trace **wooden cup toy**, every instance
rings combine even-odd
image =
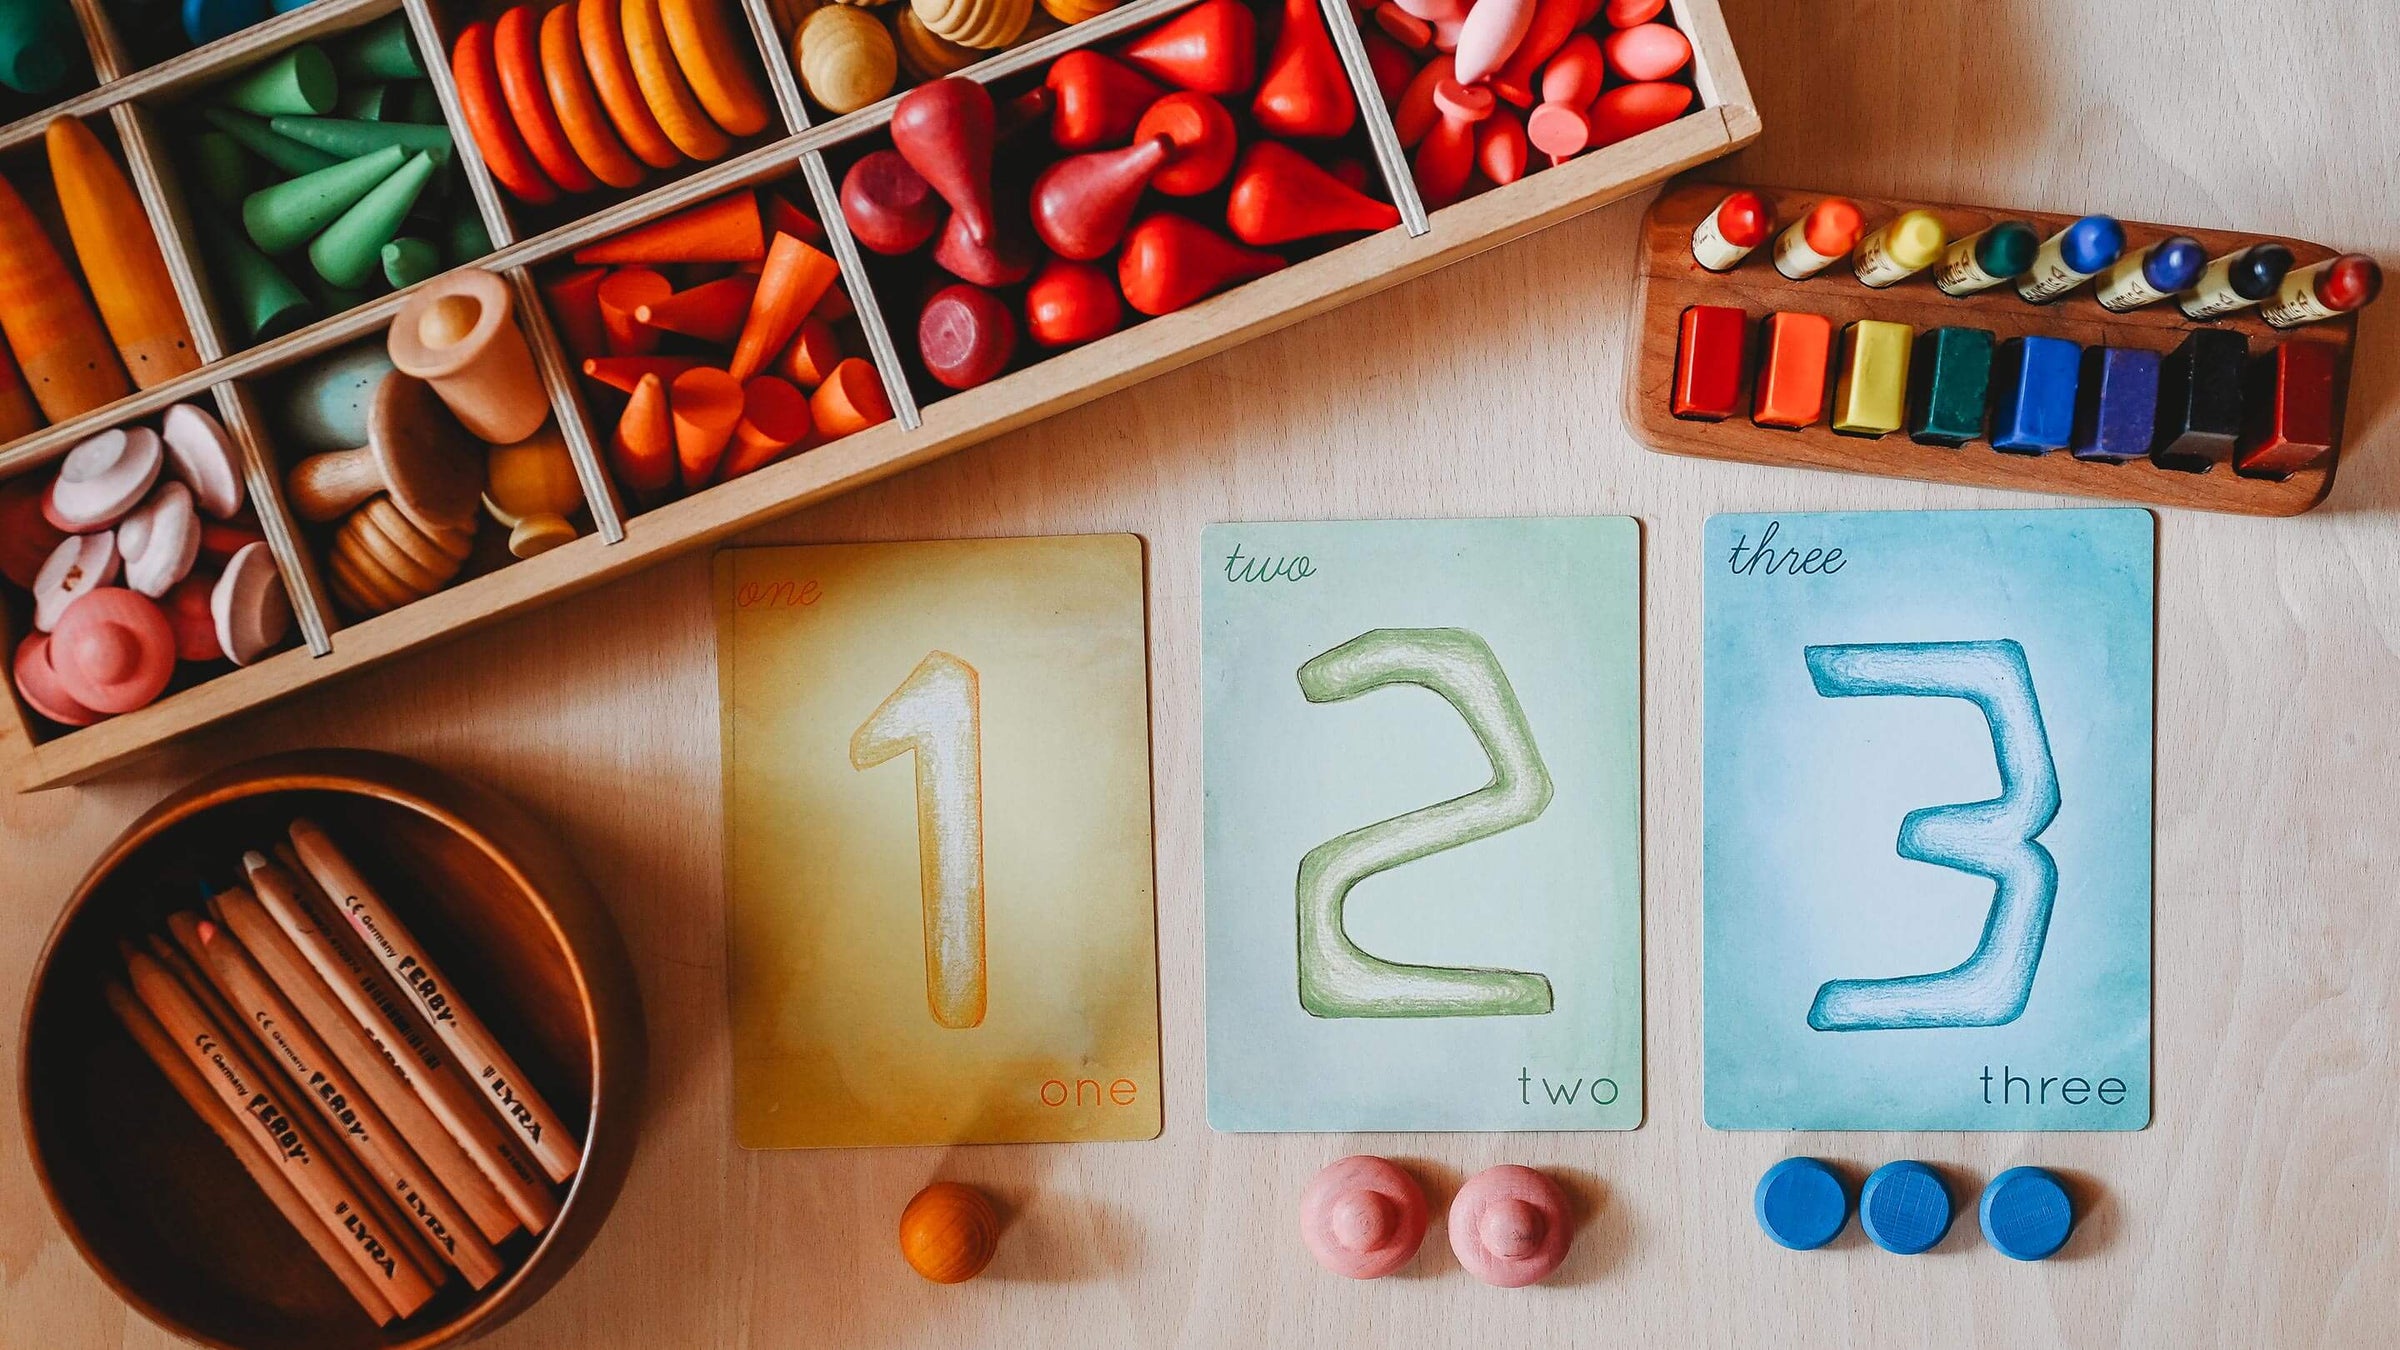
[[[1462,1267],[1484,1283],[1503,1288],[1523,1287],[1543,1280],[1563,1262],[1573,1237],[1573,1219],[1565,1194],[1549,1176],[1530,1168],[1506,1164],[1489,1168],[1468,1179],[1452,1201],[1447,1225],[1452,1248]]]
[[[1384,1158],[1358,1154],[1327,1165],[1310,1182],[1301,1199],[1301,1232],[1311,1255],[1327,1270],[1350,1279],[1374,1279],[1397,1272],[1415,1258],[1427,1228],[1427,1208],[1422,1189],[1410,1174]]]
[[[905,1207],[898,1222],[901,1254],[910,1267],[928,1281],[940,1284],[960,1284],[980,1274],[995,1254],[1000,1233],[1000,1220],[988,1197],[978,1189],[956,1182],[935,1182],[920,1190]]]
[[[496,273],[469,267],[452,273],[412,294],[394,318],[387,339],[390,360],[400,372],[427,382],[466,430],[489,445],[511,444],[533,435],[550,416],[550,404],[522,332],[516,325],[510,288]]]

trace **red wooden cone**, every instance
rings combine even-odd
[[[1157,83],[1109,56],[1089,49],[1070,52],[1054,60],[1045,76],[1045,85],[1054,96],[1055,105],[1050,124],[1050,138],[1061,150],[1082,151],[1121,143],[1129,137],[1146,109],[1165,92]]]
[[[1360,193],[1289,147],[1273,141],[1257,141],[1248,148],[1236,170],[1227,205],[1227,223],[1234,236],[1252,245],[1270,245],[1329,233],[1388,229],[1400,220],[1396,208]]]
[[[669,389],[675,454],[684,488],[693,492],[712,483],[743,410],[742,384],[724,371],[710,367],[696,367],[677,376]]]
[[[1049,260],[1027,288],[1025,299],[1027,331],[1034,341],[1046,347],[1062,347],[1090,341],[1114,332],[1122,323],[1123,303],[1114,277],[1102,266],[1053,258]]]
[[[654,373],[641,376],[621,416],[610,445],[610,460],[623,484],[636,493],[656,493],[673,483],[676,471],[675,438],[670,416],[666,383]]]
[[[1185,89],[1218,95],[1236,94],[1249,89],[1255,81],[1257,38],[1255,15],[1243,0],[1207,0],[1133,40],[1121,53],[1125,61],[1144,73]]]
[[[756,275],[738,272],[636,307],[635,319],[650,327],[720,345],[731,343],[740,332],[759,282]]]
[[[1219,101],[1206,94],[1178,90],[1157,100],[1143,115],[1133,134],[1140,140],[1163,134],[1175,144],[1166,164],[1153,177],[1151,187],[1170,196],[1192,196],[1213,190],[1231,170],[1238,148],[1238,135],[1231,116]]]
[[[1356,109],[1347,78],[1316,0],[1284,0],[1282,26],[1251,107],[1259,128],[1275,136],[1329,138],[1345,135],[1355,123]]]
[[[1474,167],[1477,124],[1490,116],[1496,101],[1489,90],[1481,86],[1463,86],[1452,80],[1444,80],[1437,86],[1433,97],[1441,117],[1417,147],[1412,169],[1426,207],[1437,209],[1455,202],[1463,195]]]
[[[776,233],[787,233],[815,247],[825,247],[826,238],[822,225],[807,211],[779,192],[770,191],[763,195],[764,228],[769,238]]]
[[[584,358],[601,355],[607,348],[606,332],[601,318],[598,294],[600,284],[608,274],[607,269],[599,267],[580,267],[555,275],[540,283],[539,288],[564,343],[575,357]]]
[[[953,212],[937,238],[931,255],[936,264],[959,278],[979,286],[998,287],[1013,285],[1029,276],[1037,259],[1038,249],[1021,224],[1002,228],[991,245],[978,243],[968,234],[960,216]]]
[[[938,291],[921,310],[918,334],[920,354],[929,373],[950,389],[967,389],[988,381],[1004,371],[1014,351],[1017,325],[1007,305],[989,292],[967,284],[952,284]]]
[[[742,410],[720,468],[722,480],[731,480],[779,459],[807,436],[812,426],[807,396],[787,381],[772,375],[761,375],[744,384]]]
[[[1172,152],[1174,141],[1160,134],[1119,149],[1095,151],[1062,159],[1042,171],[1033,184],[1029,209],[1035,232],[1052,251],[1068,259],[1087,261],[1106,255],[1120,241],[1144,190]]]
[[[877,150],[857,161],[844,176],[839,193],[842,212],[860,246],[884,255],[906,254],[922,246],[941,227],[947,208],[923,177],[895,150]]]
[[[697,358],[673,356],[609,356],[584,359],[581,369],[586,377],[630,395],[645,375],[657,375],[661,380],[671,382],[675,376],[702,363]]]
[[[964,220],[964,229],[975,242],[989,244],[997,231],[992,192],[992,164],[995,140],[995,110],[988,91],[974,80],[951,76],[918,85],[901,95],[895,106],[890,128],[895,148]]]
[[[760,372],[782,350],[820,299],[839,279],[839,266],[832,257],[791,236],[778,234],[770,246],[751,307],[739,329],[727,372],[735,383],[746,382]]]
[[[1245,248],[1184,217],[1160,211],[1137,223],[1126,237],[1118,266],[1120,286],[1129,304],[1144,314],[1159,315],[1175,311],[1219,290],[1277,270],[1286,264],[1278,255]]]
[[[764,255],[766,237],[754,192],[739,191],[630,229],[576,251],[573,260],[580,264],[645,264],[691,262],[740,262],[757,260]]]

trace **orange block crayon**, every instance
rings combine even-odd
[[[581,267],[559,274],[541,282],[539,287],[567,348],[577,358],[586,359],[603,354],[607,349],[606,329],[600,313],[599,287],[610,271],[600,267]]]
[[[744,191],[713,199],[576,250],[572,259],[579,264],[646,264],[696,262],[745,262],[763,259],[768,245],[755,193]]]
[[[722,462],[722,478],[730,480],[778,460],[807,437],[813,426],[808,397],[787,380],[764,374],[743,385],[741,416],[733,431],[732,442]]]
[[[862,358],[852,357],[840,361],[811,395],[810,410],[815,429],[828,440],[869,428],[892,418],[892,409],[875,368]]]
[[[744,407],[743,386],[724,371],[701,365],[676,376],[669,390],[676,458],[685,490],[696,491],[714,481]]]
[[[812,315],[804,320],[793,341],[772,367],[773,374],[806,390],[814,390],[843,358],[838,339],[829,323]]]
[[[135,385],[144,389],[199,367],[192,336],[159,247],[138,197],[118,164],[83,121],[61,116],[48,125],[45,142],[62,215],[100,314]]]
[[[644,355],[655,349],[660,339],[660,332],[639,321],[638,312],[643,306],[666,300],[674,291],[664,275],[648,267],[627,267],[616,270],[600,282],[597,296],[609,356]]]
[[[10,441],[40,428],[43,424],[41,413],[12,355],[4,345],[0,345],[0,444]]]
[[[715,345],[731,344],[742,330],[759,283],[758,276],[738,272],[635,307],[634,319],[651,328],[690,337]]]
[[[769,248],[751,309],[737,340],[729,370],[734,381],[745,382],[760,372],[791,340],[805,318],[839,277],[838,264],[828,255],[787,234],[778,234]]]
[[[630,395],[645,376],[653,376],[670,383],[680,374],[701,364],[697,358],[673,356],[608,356],[584,359],[581,368],[586,377]]]
[[[44,416],[52,422],[65,420],[125,396],[132,390],[116,352],[77,280],[13,185],[0,178],[0,331],[18,358],[25,381]]]
[[[674,483],[676,471],[676,448],[666,383],[655,372],[640,377],[611,437],[610,460],[624,486],[638,493],[656,493]]]

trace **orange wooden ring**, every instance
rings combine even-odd
[[[584,65],[575,28],[574,6],[562,5],[545,14],[540,27],[540,62],[551,101],[567,138],[579,158],[598,180],[613,188],[632,188],[647,175],[644,166],[631,155],[610,125]]]
[[[540,65],[537,27],[530,7],[519,5],[506,10],[494,24],[492,44],[501,93],[529,150],[548,176],[569,194],[593,191],[600,185],[573,151],[548,98]]]
[[[625,46],[641,95],[669,139],[686,155],[701,162],[717,159],[730,149],[731,141],[698,104],[676,63],[663,25],[658,0],[622,0],[621,9]]]
[[[763,94],[740,57],[751,45],[746,35],[737,36],[729,25],[724,0],[659,0],[658,6],[670,49],[696,97],[709,116],[727,133],[740,138],[766,130],[771,114]]]
[[[467,26],[459,35],[452,52],[453,77],[458,90],[462,117],[494,178],[518,199],[537,206],[555,200],[559,189],[535,161],[508,115],[494,58],[491,23],[480,21]]]
[[[670,169],[681,163],[683,156],[656,121],[643,99],[629,59],[621,29],[619,0],[578,0],[577,29],[585,63],[603,108],[633,154],[651,168]]]

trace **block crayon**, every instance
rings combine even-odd
[[[200,363],[190,329],[141,201],[113,157],[81,120],[60,116],[47,126],[45,140],[59,205],[84,276],[88,279],[97,309],[135,386],[145,389],[197,368]]]
[[[1778,313],[1770,315],[1761,326],[1760,352],[1752,419],[1757,425],[1795,430],[1813,425],[1822,418],[1829,380],[1833,335],[1831,320],[1822,315],[1803,313]]]
[[[2076,418],[2071,448],[2075,458],[2120,463],[2147,455],[2155,429],[2162,362],[2161,354],[2147,349],[2093,346],[2085,349],[2078,384]]]
[[[2338,413],[2338,355],[2333,344],[2293,339],[2251,359],[2245,396],[2245,428],[2234,457],[2236,471],[2246,475],[2281,477],[2316,464],[2333,453]]]
[[[2230,459],[2244,427],[2243,398],[2248,352],[2244,335],[2220,328],[2192,331],[2162,365],[2157,420],[2150,449],[2152,462],[2162,467],[2199,473]]]
[[[1958,447],[1982,436],[1996,342],[1990,330],[1945,326],[1927,330],[1916,337],[1911,360],[1908,432],[1916,443]]]
[[[1910,325],[1882,320],[1859,320],[1844,329],[1842,369],[1836,386],[1832,427],[1838,433],[1876,438],[1901,428],[1904,424],[1913,331]]]
[[[1731,416],[1738,409],[1746,356],[1747,316],[1741,308],[1698,304],[1685,309],[1679,323],[1676,369],[1670,403],[1671,415],[1687,420],[1718,421]]]
[[[1993,362],[1991,382],[1992,423],[1989,442],[1998,451],[2038,455],[2066,447],[2072,442],[2080,359],[2078,345],[2063,339],[2036,335],[2012,338],[2000,344]]]
[[[117,353],[83,289],[13,185],[0,178],[0,327],[45,418],[55,423],[91,410],[132,392]]]

